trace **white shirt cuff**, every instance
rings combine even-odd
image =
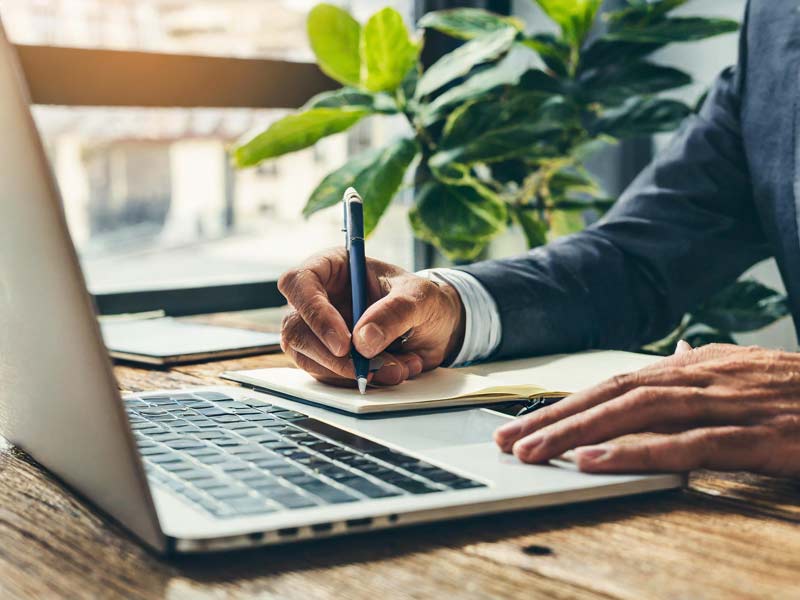
[[[492,355],[500,344],[502,333],[502,326],[498,308],[493,298],[481,283],[470,274],[453,269],[444,268],[421,271],[418,275],[450,285],[458,292],[465,310],[465,336],[460,350],[450,366],[462,366],[485,359]]]

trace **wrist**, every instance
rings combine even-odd
[[[448,322],[453,324],[445,349],[443,364],[449,364],[453,362],[463,346],[466,328],[466,311],[460,295],[454,286],[447,284],[442,284],[440,288],[446,299],[450,312],[450,318]]]

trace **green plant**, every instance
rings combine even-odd
[[[308,35],[320,68],[344,87],[317,95],[296,113],[272,124],[266,131],[235,150],[234,161],[241,168],[312,145],[322,138],[345,130],[369,115],[403,115],[409,124],[408,134],[385,147],[360,154],[323,179],[303,208],[306,216],[337,204],[345,187],[355,186],[364,196],[367,235],[375,228],[412,166],[416,164],[415,202],[409,216],[416,236],[437,246],[450,260],[463,261],[475,259],[489,242],[513,224],[519,226],[531,248],[584,228],[587,215],[601,216],[614,202],[584,166],[586,159],[605,145],[624,139],[674,130],[692,110],[686,104],[659,95],[692,82],[688,73],[648,60],[651,54],[669,44],[694,41],[737,30],[739,24],[729,20],[673,16],[671,12],[689,0],[628,0],[625,7],[597,18],[601,0],[534,0],[557,25],[560,33],[527,33],[521,20],[476,9],[462,8],[429,13],[419,21],[420,35],[411,35],[398,12],[386,7],[371,16],[363,26],[344,10],[328,4],[317,4],[308,17]],[[425,30],[431,29],[462,40],[463,44],[423,71],[419,59]]]

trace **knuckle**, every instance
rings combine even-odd
[[[391,299],[390,306],[391,310],[404,315],[412,313],[415,310],[417,302],[414,296],[402,293],[395,296]]]
[[[633,372],[628,374],[616,375],[610,379],[609,383],[613,391],[619,394],[635,386],[639,376]]]
[[[646,387],[639,387],[627,393],[624,402],[628,408],[634,408],[638,410],[649,409],[657,407],[661,400],[659,393],[655,389]]]

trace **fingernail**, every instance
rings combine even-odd
[[[496,433],[501,437],[505,438],[514,436],[520,433],[521,429],[521,423],[517,420],[513,420],[497,429]]]
[[[677,344],[674,354],[678,355],[683,353],[692,351],[693,347],[689,343],[684,340],[680,340]]]
[[[361,340],[365,346],[364,351],[377,352],[383,350],[385,337],[384,333],[381,328],[373,323],[368,324],[359,331],[359,335]]]
[[[576,449],[576,455],[579,460],[585,460],[591,462],[600,462],[606,459],[610,454],[611,448],[607,446],[596,446],[592,447],[585,447]]]
[[[537,434],[532,435],[521,440],[514,445],[513,452],[517,457],[523,460],[527,459],[542,442],[544,438]]]
[[[409,369],[409,377],[415,377],[421,373],[422,373],[424,367],[423,363],[421,359],[417,357],[413,357],[413,358],[409,360],[407,364]]]
[[[380,370],[384,366],[385,362],[383,358],[379,356],[370,360],[370,372],[374,372]]]
[[[334,355],[339,356],[343,355],[346,350],[339,335],[333,330],[328,330],[324,335],[324,341],[328,348]]]
[[[387,360],[384,364],[381,370],[384,378],[391,381],[399,381],[403,379],[403,371],[401,366],[397,362],[392,360]]]

